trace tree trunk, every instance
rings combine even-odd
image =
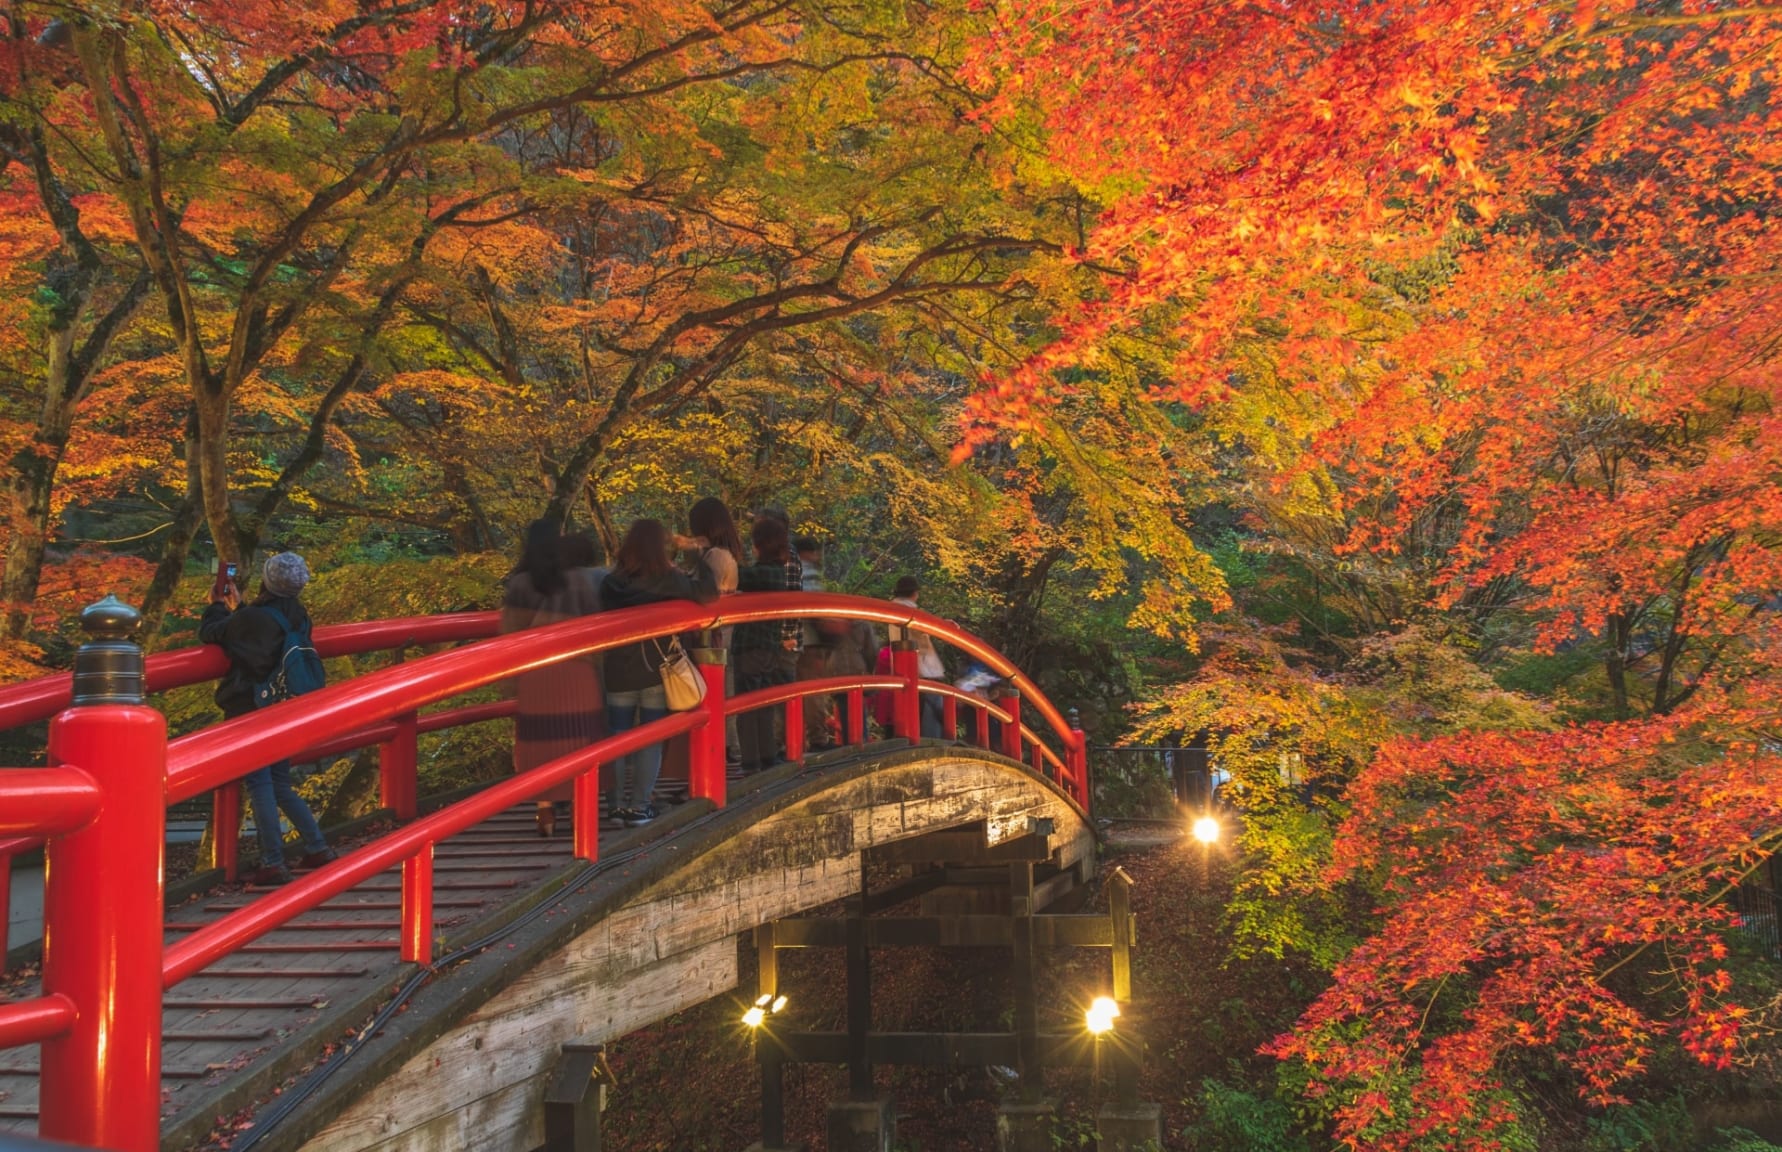
[[[203,511],[220,562],[236,562],[244,567],[248,557],[243,556],[230,498],[230,476],[227,457],[230,402],[227,396],[213,393],[207,389],[199,389],[194,403],[198,436],[197,453],[199,489]]]
[[[203,520],[198,478],[198,451],[195,414],[188,414],[185,453],[187,465],[187,487],[185,495],[175,509],[173,523],[164,541],[162,555],[141,607],[143,622],[141,633],[145,649],[158,647],[163,616],[183,576],[191,545]]]
[[[1631,636],[1631,622],[1625,614],[1614,613],[1607,618],[1610,647],[1605,660],[1605,669],[1612,696],[1614,715],[1617,720],[1626,720],[1630,714],[1627,674]]]
[[[7,487],[7,520],[9,531],[3,574],[0,578],[0,599],[5,605],[4,623],[0,627],[0,639],[20,639],[28,631],[32,607],[38,588],[48,539],[53,479],[64,453],[68,432],[64,426],[58,431],[41,429],[31,442],[15,454]]]

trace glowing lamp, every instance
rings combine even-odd
[[[1218,840],[1220,833],[1220,825],[1217,819],[1211,816],[1201,816],[1194,821],[1191,829],[1193,837],[1199,842],[1210,845]]]
[[[770,994],[764,993],[756,998],[754,1004],[743,1014],[742,1023],[751,1028],[759,1027],[764,1021],[769,1013],[778,1013],[785,1005],[787,997],[781,996],[776,999]]]
[[[1120,1014],[1119,1007],[1113,999],[1104,996],[1095,998],[1086,1013],[1086,1026],[1092,1034],[1099,1036],[1113,1029],[1115,1020]]]

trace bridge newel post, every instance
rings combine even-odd
[[[903,680],[906,686],[896,691],[893,713],[893,736],[915,743],[921,739],[920,718],[920,687],[919,658],[913,641],[903,639],[892,643],[892,674]]]
[[[713,648],[694,648],[690,657],[704,678],[706,689],[700,708],[705,712],[705,722],[689,734],[689,792],[692,797],[709,799],[716,807],[723,807],[727,800],[727,785],[725,747],[726,723],[726,694],[725,685],[727,650]]]
[[[167,733],[164,716],[143,704],[143,655],[133,638],[142,618],[133,608],[109,596],[82,612],[82,625],[90,638],[76,655],[72,706],[55,717],[49,731],[49,762],[79,767],[96,781],[104,797],[99,813],[86,827],[48,841],[43,985],[46,995],[64,995],[76,1005],[77,1018],[69,1032],[42,1045],[40,1134],[47,1139],[133,1152],[154,1152],[159,1148],[164,873]]]

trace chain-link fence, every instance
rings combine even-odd
[[[1766,867],[1760,869],[1736,888],[1731,897],[1737,917],[1736,925],[1739,931],[1768,957],[1782,961],[1782,926],[1778,920],[1778,900],[1773,881],[1778,871],[1775,860],[1771,860]]]

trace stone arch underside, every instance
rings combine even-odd
[[[609,1041],[730,990],[737,982],[737,935],[763,922],[798,914],[859,892],[863,850],[929,832],[984,821],[991,839],[1027,831],[1030,818],[1051,821],[1048,846],[1060,869],[1078,865],[1093,853],[1094,832],[1082,813],[1055,788],[1009,760],[976,750],[915,748],[828,770],[775,795],[748,799],[720,812],[701,842],[679,835],[655,845],[637,876],[563,895],[557,925],[581,925],[546,949],[531,949],[539,958],[474,1007],[460,1010],[398,1066],[387,1052],[341,1074],[375,1082],[345,1098],[314,1102],[328,1112],[291,1127],[311,1134],[306,1141],[274,1139],[261,1146],[327,1152],[436,1152],[527,1152],[542,1145],[542,1092],[563,1043]],[[576,913],[575,901],[597,900],[605,906]]]

